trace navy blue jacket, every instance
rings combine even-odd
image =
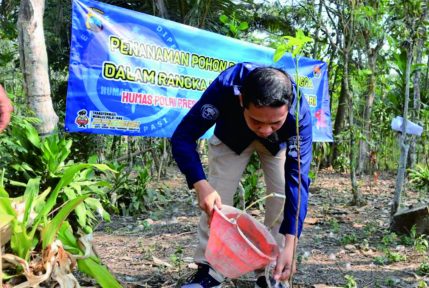
[[[248,147],[255,140],[259,140],[274,156],[283,146],[287,148],[287,153],[285,166],[286,198],[283,221],[280,228],[280,234],[295,234],[295,220],[298,202],[298,171],[296,125],[295,115],[296,97],[289,109],[286,121],[282,127],[267,139],[260,138],[248,128],[243,115],[243,111],[239,101],[239,88],[247,74],[254,69],[262,65],[252,63],[239,63],[222,72],[211,84],[177,127],[171,139],[173,156],[182,172],[186,177],[189,188],[193,188],[193,183],[206,178],[197,150],[197,140],[211,127],[216,124],[214,133],[221,141],[238,154]],[[312,154],[312,121],[309,107],[305,97],[301,97],[299,122],[301,165],[301,207],[298,225],[298,232],[300,236],[307,211],[308,190],[310,182],[308,177]]]

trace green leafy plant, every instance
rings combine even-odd
[[[291,52],[293,57],[297,57],[303,50],[305,48],[307,44],[313,42],[313,39],[305,35],[303,31],[302,30],[298,30],[295,37],[291,36],[284,36],[280,37],[279,41],[276,48],[274,55],[274,61],[276,62],[282,58],[285,53],[290,51]]]
[[[411,183],[418,189],[422,191],[426,191],[426,193],[429,189],[429,169],[428,165],[418,164],[415,169],[410,169],[408,170],[409,174],[408,174],[410,183]]]
[[[81,253],[79,244],[75,241],[74,249],[70,249],[69,241],[61,241],[65,234],[60,231],[69,224],[67,220],[72,212],[90,196],[89,194],[77,196],[58,205],[59,196],[63,189],[71,184],[76,175],[82,170],[91,166],[103,170],[109,169],[106,165],[86,164],[78,164],[67,168],[53,190],[49,188],[40,193],[40,178],[30,179],[26,185],[24,195],[19,197],[11,198],[3,185],[3,172],[0,182],[0,226],[1,237],[14,254],[7,254],[2,257],[16,267],[15,272],[9,273],[11,278],[20,277],[21,272],[32,286],[47,281],[51,281],[53,273],[55,273],[55,281],[61,285],[67,281],[77,282],[73,275],[68,272],[72,270],[72,261],[67,260]],[[98,269],[93,273],[83,268],[81,270],[96,278],[103,287],[121,287],[111,274],[99,262],[98,258],[86,256],[78,259],[85,259],[83,263],[91,261],[90,269]],[[73,231],[69,228],[68,238],[73,237]],[[40,277],[41,272],[45,272],[45,277]],[[106,279],[110,279],[108,284],[103,284]],[[29,258],[31,253],[33,257]]]
[[[234,11],[231,16],[226,16],[228,15],[222,14],[219,18],[220,22],[222,22],[228,29],[228,34],[233,37],[235,38],[239,38],[241,34],[249,28],[248,22],[244,21],[240,21],[236,16]]]
[[[30,118],[20,118],[12,122],[10,131],[9,140],[3,143],[6,151],[7,156],[1,165],[8,168],[8,177],[20,182],[25,183],[30,179],[36,177],[41,177],[42,182],[42,186],[50,186],[54,185],[55,180],[61,173],[65,166],[65,161],[71,152],[72,141],[59,136],[58,134],[52,134],[42,139],[34,127],[37,120]]]
[[[387,278],[385,281],[385,285],[389,287],[395,287],[396,283],[396,282],[395,280],[391,278]]]
[[[429,276],[429,262],[425,261],[426,262],[421,263],[417,269],[417,271],[416,271],[418,275],[425,276]]]
[[[364,226],[363,230],[367,238],[371,236],[376,232],[380,229],[379,228],[375,221],[374,223],[374,221],[368,223]]]
[[[23,276],[34,287],[45,281],[56,281],[60,286],[64,286],[65,281],[78,282],[71,273],[73,260],[78,260],[80,270],[95,278],[102,287],[121,287],[107,269],[102,265],[97,257],[88,255],[83,249],[81,237],[72,246],[64,235],[77,239],[72,233],[91,232],[99,215],[109,221],[109,216],[103,207],[102,203],[106,197],[108,182],[100,178],[106,171],[115,172],[105,164],[96,164],[92,158],[91,163],[75,163],[71,161],[66,162],[71,152],[71,141],[56,134],[41,138],[33,126],[35,122],[30,118],[23,118],[22,121],[13,121],[9,130],[12,137],[2,138],[0,149],[7,155],[1,165],[8,168],[8,173],[3,172],[0,178],[0,230],[2,242],[11,253],[5,255],[4,259],[12,264],[5,279],[17,279]],[[73,222],[74,229],[64,234],[63,227],[70,227],[69,221]],[[85,244],[85,250],[89,250],[90,244]],[[56,280],[52,279],[53,272]]]
[[[357,288],[357,283],[353,276],[351,275],[345,275],[344,277],[346,280],[346,284],[342,287],[347,288]]]
[[[398,241],[398,237],[397,234],[393,233],[389,233],[389,234],[383,236],[383,239],[382,237],[381,241],[385,248],[386,247],[390,246],[394,244]]]
[[[248,164],[243,174],[241,181],[241,185],[243,189],[241,196],[239,192],[234,195],[234,206],[243,209],[249,205],[262,197],[264,192],[262,183],[261,182],[262,173],[260,169],[260,164],[259,160],[256,156],[256,154],[252,154]],[[263,207],[263,203],[259,201],[259,208],[262,209]]]
[[[400,254],[402,253],[394,252],[390,251],[389,249],[385,249],[384,251],[384,255],[382,256],[378,256],[374,258],[374,262],[375,264],[384,265],[397,262],[404,261],[407,259],[406,255]]]
[[[148,161],[145,166],[135,166],[131,172],[130,168],[126,165],[115,163],[110,164],[111,168],[118,172],[112,176],[113,183],[110,194],[110,202],[116,211],[121,211],[122,215],[134,215],[149,211],[154,207],[161,208],[167,201],[162,190],[151,189],[148,185],[151,179],[150,171],[151,163]]]
[[[351,233],[343,236],[340,241],[342,245],[354,244],[357,243],[358,239],[356,234],[355,233]]]
[[[389,261],[389,263],[394,263],[402,261],[405,261],[407,259],[406,255],[400,254],[402,253],[394,252],[393,252],[389,250],[386,251],[386,256]]]
[[[178,267],[180,271],[181,269],[181,268],[184,263],[183,258],[183,254],[184,252],[183,247],[179,246],[180,247],[177,247],[175,251],[170,257],[170,259],[174,266]]]
[[[334,233],[338,233],[340,229],[340,226],[338,220],[336,218],[332,218],[329,220],[330,230]]]
[[[421,254],[423,254],[427,252],[429,248],[429,242],[425,235],[421,235],[415,239],[414,243],[414,247],[417,252]]]

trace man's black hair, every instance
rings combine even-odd
[[[292,101],[293,91],[291,78],[287,73],[279,69],[272,67],[259,67],[250,72],[244,80],[243,84],[240,90],[242,95],[242,99],[244,108],[248,108],[250,103],[254,104],[256,106],[261,107],[265,106],[272,107],[280,107],[284,105],[289,106]]]

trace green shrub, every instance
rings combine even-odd
[[[414,187],[421,191],[427,192],[429,189],[429,169],[428,165],[418,164],[415,169],[409,169],[409,175],[410,183],[412,183]]]

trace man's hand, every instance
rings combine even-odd
[[[274,270],[274,279],[277,281],[287,281],[296,271],[296,262],[297,261],[293,262],[294,247],[294,241],[295,237],[294,235],[286,234],[285,237],[285,246],[278,257],[276,266]],[[294,263],[293,266],[293,272],[292,269],[292,263]]]
[[[195,183],[194,182],[194,187],[197,192],[199,206],[201,210],[202,210],[207,214],[208,218],[208,225],[210,225],[213,213],[214,205],[216,205],[220,210],[222,205],[220,196],[213,187],[209,184],[207,180],[201,180]]]
[[[11,116],[11,111],[12,113],[13,109],[11,102],[7,96],[6,92],[5,91],[1,85],[0,86],[0,132],[2,132],[6,127],[9,124]]]

